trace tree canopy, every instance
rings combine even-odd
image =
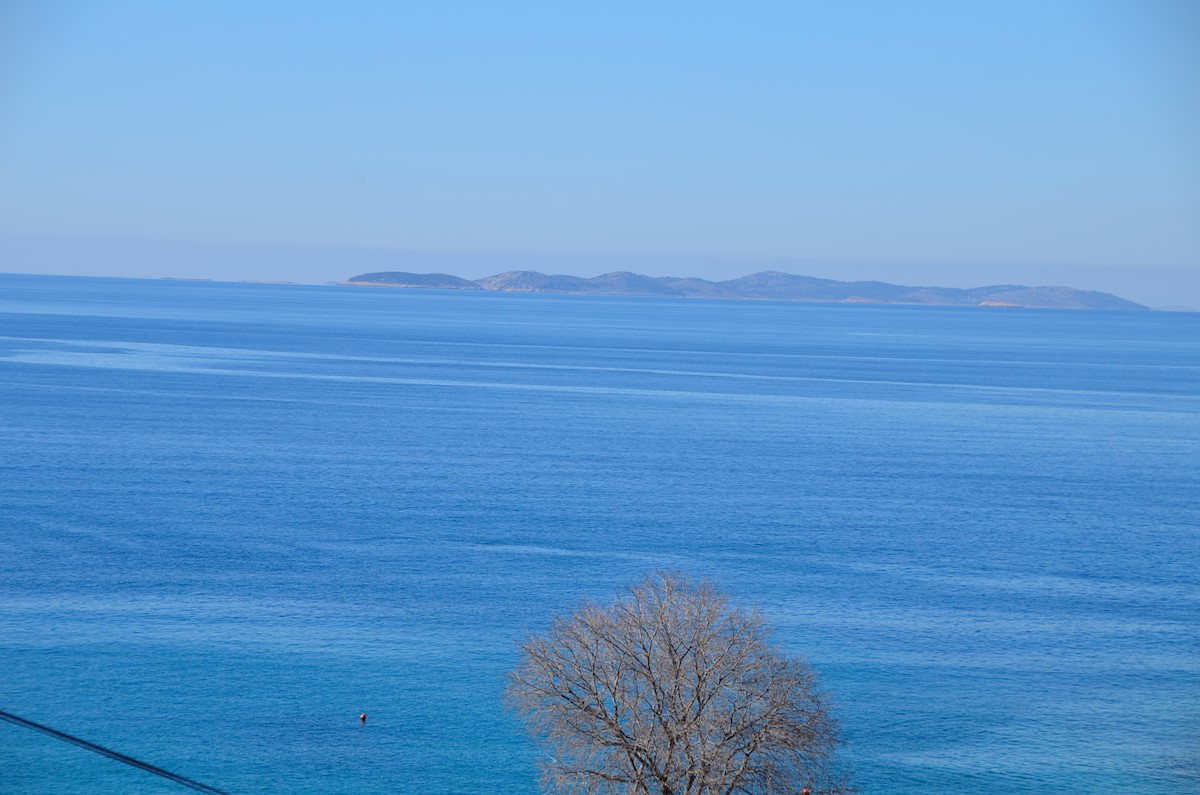
[[[529,637],[522,645],[519,665],[511,674],[506,696],[544,751],[540,764],[547,789],[560,793],[672,795],[717,795],[848,791],[832,771],[840,732],[825,695],[817,686],[814,672],[803,661],[782,654],[772,641],[772,632],[757,611],[736,604],[706,581],[693,582],[675,573],[654,573],[604,606],[588,600],[570,615],[555,616],[546,632]]]

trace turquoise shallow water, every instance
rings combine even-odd
[[[765,611],[785,649],[807,656],[839,703],[857,783],[864,792],[981,793],[1193,793],[1200,778],[1200,316],[721,302],[0,276],[0,707],[235,793],[535,793],[534,754],[499,702],[518,638],[587,595],[601,598],[658,566],[710,577]],[[0,793],[175,792],[179,787],[26,731],[0,723]]]

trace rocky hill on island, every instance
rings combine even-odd
[[[1115,310],[1148,310],[1143,306],[1108,293],[1058,286],[993,285],[974,288],[914,287],[875,281],[848,282],[767,271],[725,281],[714,282],[698,278],[652,277],[626,272],[615,272],[589,278],[566,275],[548,275],[534,271],[511,271],[473,281],[440,273],[377,272],[357,275],[341,283],[350,286],[468,290],[500,292],[544,292],[568,294],[645,296],[824,302]]]

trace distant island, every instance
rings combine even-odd
[[[562,275],[548,275],[533,271],[511,271],[473,281],[441,273],[376,272],[354,276],[340,284],[351,286],[440,289],[503,292],[543,292],[569,294],[856,303],[1148,311],[1148,307],[1106,293],[1059,286],[994,285],[974,288],[914,287],[875,281],[848,282],[767,271],[725,281],[714,282],[698,278],[652,277],[626,272],[614,272],[590,278]]]

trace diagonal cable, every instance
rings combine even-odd
[[[43,733],[56,739],[73,744],[84,749],[164,778],[196,791],[213,795],[229,795],[222,791],[118,752],[4,711],[0,711],[0,720]]]

